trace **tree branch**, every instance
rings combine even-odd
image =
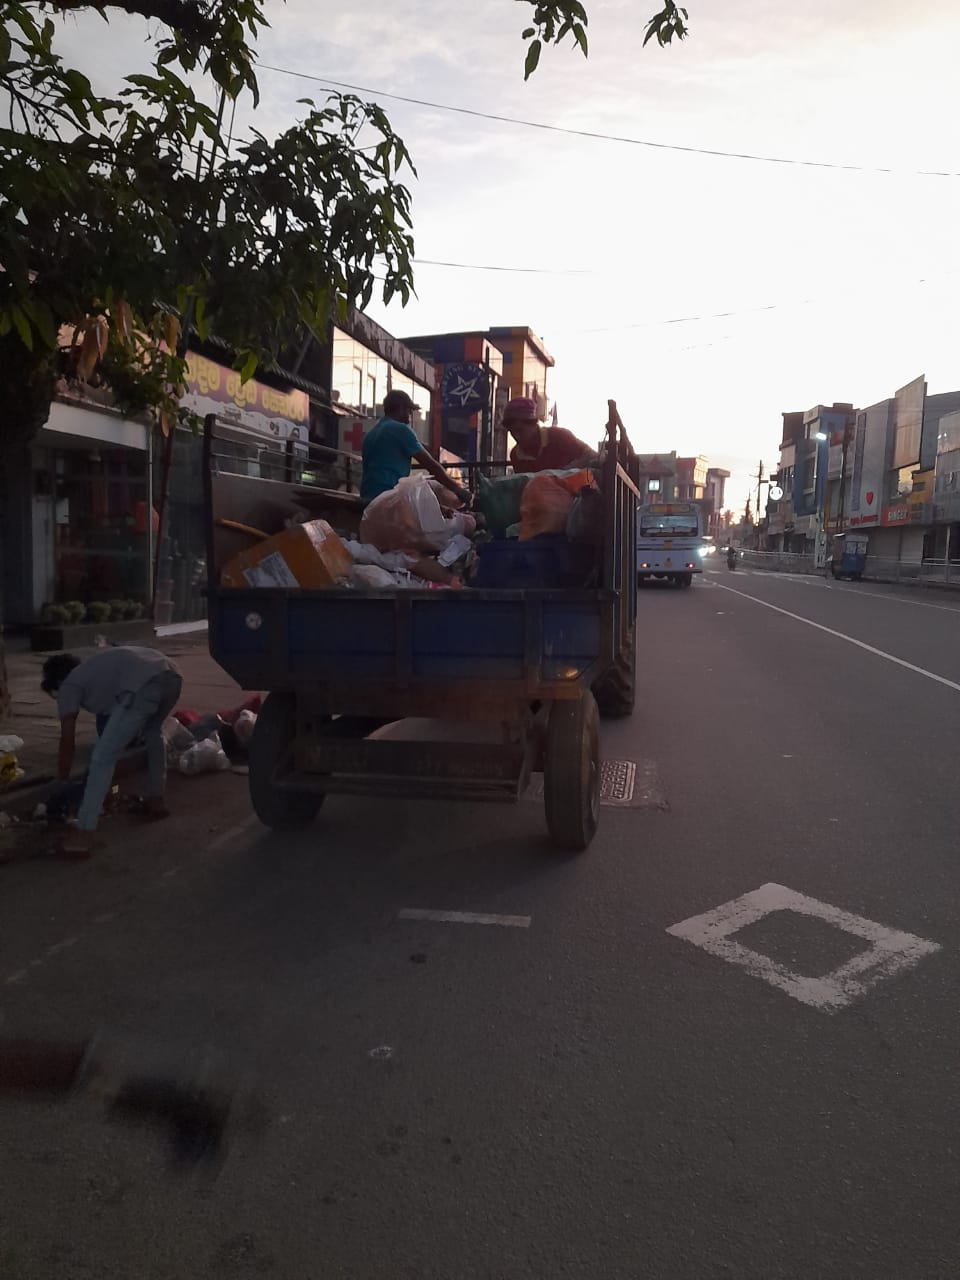
[[[109,9],[119,9],[131,15],[161,22],[170,29],[204,45],[215,44],[222,31],[220,23],[210,17],[206,6],[196,0],[100,0],[94,3],[89,0],[45,0],[51,9],[62,12],[93,8],[103,11]]]

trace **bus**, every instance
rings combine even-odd
[[[640,505],[638,512],[638,585],[642,587],[651,579],[667,580],[679,587],[690,588],[694,575],[702,573],[702,559],[704,542],[702,509],[697,502],[671,502]]]

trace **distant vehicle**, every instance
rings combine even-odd
[[[702,508],[695,502],[673,502],[641,505],[638,512],[638,585],[643,587],[649,579],[668,580],[676,586],[690,588],[694,574],[701,574],[704,542]]]
[[[834,536],[832,540],[832,554],[830,570],[834,579],[846,578],[857,581],[861,580],[866,564],[868,538],[867,534],[856,532],[846,532]]]

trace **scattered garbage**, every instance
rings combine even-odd
[[[232,727],[238,743],[240,747],[246,749],[249,745],[257,720],[257,715],[252,710],[244,709],[237,717]]]
[[[16,754],[25,745],[23,739],[15,735],[9,734],[0,736],[0,786],[8,786],[20,780],[24,775],[24,771],[19,765]]]
[[[196,741],[190,729],[181,722],[176,715],[172,714],[165,719],[161,730],[165,745],[167,761],[168,765],[175,763],[183,753],[191,747]]]
[[[391,572],[375,564],[366,564],[361,563],[355,564],[351,577],[351,582],[358,587],[372,589],[391,589],[397,586],[405,586],[409,584],[410,576],[407,570]]]
[[[179,771],[186,775],[227,770],[231,767],[230,761],[224,750],[219,736],[215,734],[196,743],[183,753],[178,760]]]
[[[440,565],[447,568],[451,567],[459,560],[470,555],[473,549],[473,542],[463,534],[457,534],[439,554],[437,558]]]

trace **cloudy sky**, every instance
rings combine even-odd
[[[659,144],[859,167],[853,170],[765,162],[588,138],[378,98],[410,148],[420,176],[413,182],[417,258],[523,271],[417,266],[415,302],[370,312],[396,335],[525,323],[540,335],[558,362],[549,382],[561,423],[590,439],[604,421],[606,397],[615,397],[638,448],[703,454],[734,472],[727,501],[741,511],[758,461],[776,463],[781,412],[837,400],[869,405],[923,372],[933,393],[960,387],[957,332],[960,292],[960,122],[955,89],[960,17],[955,0],[846,0],[689,0],[691,37],[673,48],[641,47],[644,24],[657,0],[588,0],[590,59],[567,46],[545,52],[534,78],[523,83],[521,34],[529,9],[510,0],[353,0],[348,4],[266,0],[271,27],[258,44],[261,64],[435,103]],[[323,97],[324,86],[263,68],[257,126],[267,133],[295,121],[302,96]],[[141,34],[116,28],[114,49],[97,48],[115,69],[118,51]],[[251,120],[240,107],[235,130],[242,137]]]

